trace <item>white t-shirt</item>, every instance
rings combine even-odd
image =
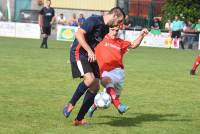
[[[58,23],[65,23],[66,21],[66,19],[64,15],[62,19],[59,15],[58,17],[57,20]]]
[[[3,14],[0,10],[0,20],[4,19],[3,18]]]

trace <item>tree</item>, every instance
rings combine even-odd
[[[165,23],[167,19],[173,19],[175,15],[178,15],[181,19],[185,21],[186,20],[190,20],[192,22],[196,22],[199,17],[200,19],[200,1],[198,0],[166,0],[165,4],[162,10],[163,12],[163,20]]]

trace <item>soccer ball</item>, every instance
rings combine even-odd
[[[111,98],[109,94],[105,92],[100,92],[95,96],[94,100],[94,104],[99,108],[108,108],[110,106],[111,102]]]

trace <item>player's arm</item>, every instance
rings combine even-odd
[[[39,13],[38,18],[38,23],[40,27],[41,29],[43,25],[43,18],[44,12],[43,8],[42,8]]]
[[[95,61],[96,59],[94,52],[92,50],[86,41],[85,38],[86,31],[84,29],[80,28],[79,28],[77,32],[76,31],[75,36],[81,46],[87,51],[88,55],[88,61],[91,62]]]
[[[53,8],[53,13],[52,14],[53,16],[50,23],[51,25],[56,21],[55,12]]]
[[[148,34],[148,30],[145,28],[143,29],[142,30],[139,36],[132,42],[131,43],[130,48],[132,48],[133,49],[138,47],[145,36],[146,35]]]
[[[40,13],[38,16],[38,23],[41,28],[43,25],[43,17]]]
[[[53,16],[50,23],[51,25],[56,21],[56,17],[54,16]]]

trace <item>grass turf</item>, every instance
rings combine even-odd
[[[118,114],[112,105],[108,110],[98,110],[94,113],[94,117],[90,119],[86,116],[86,119],[90,122],[89,126],[76,127],[71,124],[79,110],[82,100],[80,100],[69,118],[66,120],[62,114],[63,107],[70,99],[80,79],[72,80],[69,61],[69,49],[70,43],[49,40],[49,49],[39,49],[40,40],[8,38],[0,38],[0,134],[61,134],[65,133],[84,134],[125,134],[129,133],[146,134],[198,134],[200,130],[200,77],[200,72],[195,76],[190,76],[189,71],[196,56],[200,52],[196,51],[140,47],[137,49],[129,51],[124,58],[124,62],[126,71],[126,79],[123,93],[122,91],[121,101],[129,106],[130,110],[123,115]]]

